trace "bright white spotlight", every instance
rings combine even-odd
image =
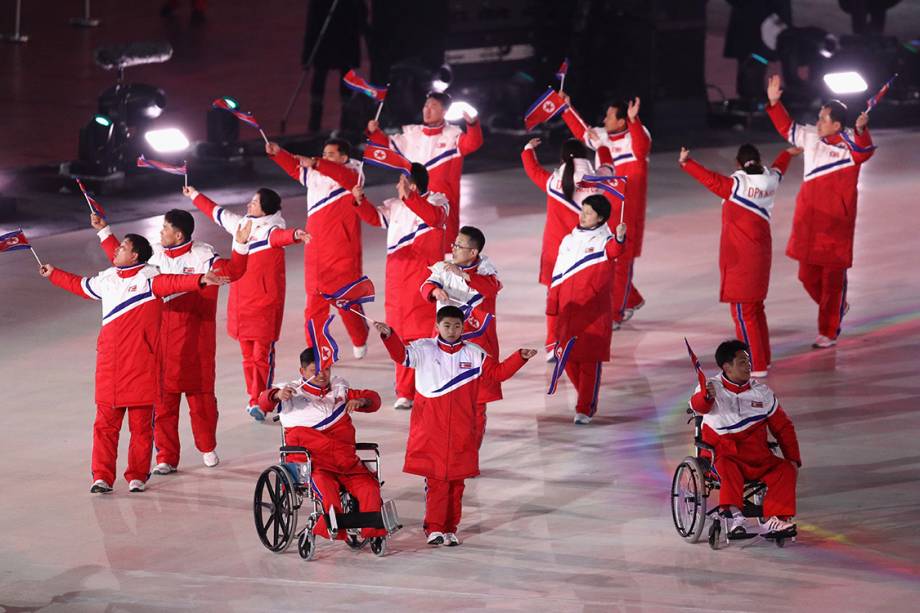
[[[186,136],[177,128],[166,128],[162,129],[151,130],[145,133],[145,139],[150,146],[157,152],[162,153],[170,153],[183,151],[189,148],[190,143]]]
[[[473,106],[466,102],[462,101],[454,101],[449,107],[445,115],[445,119],[448,121],[457,121],[462,119],[464,113],[468,114],[471,118],[475,119],[478,115],[478,111]]]
[[[439,93],[443,93],[449,86],[450,84],[438,78],[435,78],[432,82],[431,87],[432,91]]]
[[[868,89],[868,85],[864,79],[856,72],[852,71],[832,73],[825,74],[823,78],[825,83],[831,90],[834,94],[850,94],[863,92]]]

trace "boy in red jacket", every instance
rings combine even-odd
[[[462,498],[466,479],[479,475],[479,459],[476,410],[480,381],[506,381],[536,354],[536,350],[521,348],[502,362],[488,356],[478,345],[461,340],[464,316],[457,306],[444,306],[437,313],[437,337],[420,339],[405,345],[389,325],[375,322],[392,360],[416,371],[416,392],[411,415],[405,462],[403,470],[426,478],[426,509],[424,527],[428,544],[455,546],[461,544],[456,534],[462,511]]]

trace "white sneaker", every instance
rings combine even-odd
[[[634,316],[635,312],[642,308],[645,304],[645,300],[643,300],[633,308],[628,308],[624,309],[624,312],[622,320],[624,322],[630,320]]]
[[[91,487],[90,492],[96,494],[110,494],[113,490],[112,486],[107,482],[103,480],[99,479],[94,481]]]
[[[833,346],[837,344],[836,339],[831,339],[823,335],[819,334],[816,339],[812,346],[814,348],[828,348]]]
[[[447,546],[451,547],[458,546],[462,543],[461,542],[455,533],[445,533],[444,536]]]
[[[426,541],[428,545],[439,546],[445,543],[445,536],[442,532],[430,532]]]
[[[177,471],[177,467],[174,466],[167,463],[158,463],[154,468],[152,472],[159,475],[167,475]]]
[[[146,485],[144,481],[138,480],[131,480],[129,483],[129,491],[134,493],[141,492],[145,491]]]
[[[214,451],[207,452],[202,455],[204,464],[208,467],[214,467],[218,465],[220,461],[215,449]]]
[[[574,417],[574,424],[579,425],[585,425],[591,423],[592,418],[589,415],[581,413],[576,413]]]
[[[353,354],[356,359],[362,359],[366,356],[367,352],[367,344],[360,346],[353,346]]]
[[[412,408],[413,404],[412,400],[404,397],[398,397],[394,403],[393,408],[399,410],[408,410]]]
[[[546,353],[545,357],[545,361],[548,363],[553,363],[557,361],[556,357],[555,352],[551,350]]]
[[[777,516],[772,516],[761,524],[761,534],[765,534],[783,532],[793,529],[797,526],[793,523],[781,520]]]
[[[768,376],[768,372],[767,370],[763,370],[761,371],[751,371],[750,375],[751,377],[760,378],[764,378]]]
[[[737,536],[742,534],[746,534],[746,518],[740,513],[736,513],[731,518],[727,518],[727,534]]]

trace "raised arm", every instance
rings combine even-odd
[[[719,174],[706,168],[689,157],[689,150],[682,148],[679,160],[681,168],[705,187],[717,196],[723,199],[728,199],[731,195],[733,184],[732,179]]]
[[[91,215],[91,224],[98,230],[97,235],[100,241],[100,246],[105,253],[109,262],[114,262],[115,253],[119,245],[119,241],[114,235],[107,223],[96,215]],[[97,220],[102,223],[97,223]]]
[[[298,159],[275,143],[266,143],[266,153],[270,159],[276,163],[280,167],[293,179],[298,182],[301,182],[301,167]]]
[[[466,131],[459,137],[458,148],[461,155],[466,156],[478,150],[483,145],[483,136],[481,124],[478,118],[474,119],[466,116],[467,127]]]
[[[98,277],[82,277],[54,267],[49,265],[42,266],[43,276],[47,277],[51,283],[82,298],[90,300],[101,300],[101,295],[97,293],[94,284],[98,283]],[[49,274],[45,275],[43,271],[49,269]]]
[[[787,150],[782,150],[777,156],[771,165],[771,167],[784,176],[786,174],[788,166],[792,158],[792,153]]]
[[[498,363],[494,358],[486,356],[482,365],[482,375],[484,379],[497,382],[502,382],[509,379],[526,364],[528,359],[523,356],[523,352],[528,350],[516,350],[504,360]]]
[[[200,193],[193,186],[187,186],[183,188],[183,194],[187,197],[191,199],[194,206],[231,234],[235,233],[242,216],[231,212],[220,206],[206,196]]]
[[[868,114],[864,112],[859,115],[856,121],[854,138],[855,146],[851,146],[851,151],[855,164],[861,164],[868,160],[874,153],[875,149],[868,128]]]
[[[650,150],[651,140],[649,135],[638,116],[640,104],[640,99],[637,97],[628,103],[627,114],[627,128],[631,138],[633,153],[637,159],[642,160],[647,158]]]
[[[568,108],[563,113],[562,118],[572,134],[574,138],[591,146],[587,141],[587,132],[589,128],[582,118],[578,114],[569,102]]]
[[[424,198],[415,191],[410,190],[402,200],[408,207],[430,227],[436,228],[444,224],[447,218],[446,210],[443,207],[431,204],[428,200]]]
[[[525,171],[532,182],[543,191],[546,192],[546,184],[552,173],[541,166],[537,158],[535,149],[539,144],[539,139],[533,139],[525,147],[521,155],[522,160]]]
[[[390,139],[379,127],[379,123],[375,120],[368,121],[366,132],[365,130],[365,135],[369,141],[379,146],[390,147]]]
[[[351,189],[354,200],[354,205],[356,206],[358,216],[366,223],[375,227],[385,227],[386,221],[384,216],[379,210],[366,196],[362,185],[357,185]]]
[[[322,159],[317,159],[313,166],[313,170],[337,182],[339,185],[347,190],[352,190],[358,183],[359,177],[356,171],[343,164],[339,164]]]
[[[198,290],[203,286],[202,281],[204,275],[200,274],[160,274],[153,278],[151,283],[152,291],[155,296],[162,297],[185,292],[194,292]]]

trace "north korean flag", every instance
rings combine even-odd
[[[409,177],[411,170],[411,162],[394,150],[368,142],[364,150],[363,161],[367,164],[398,171]]]
[[[536,102],[529,108],[525,114],[524,121],[526,129],[531,130],[538,125],[547,121],[555,117],[566,109],[567,105],[562,97],[556,92],[552,88],[548,88],[546,92],[538,98]]]

